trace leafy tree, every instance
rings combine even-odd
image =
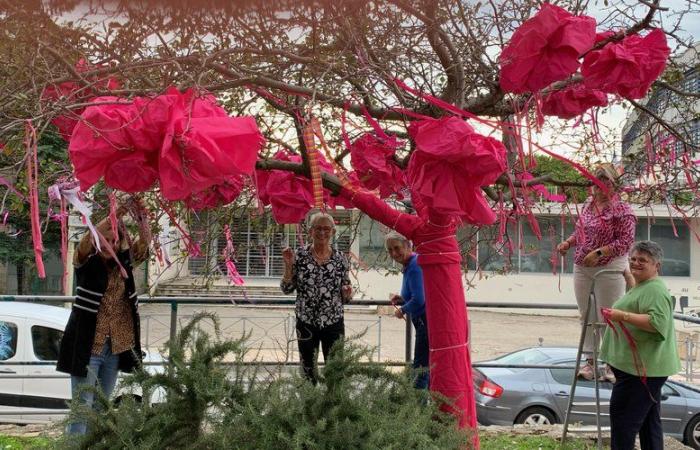
[[[537,165],[532,172],[535,177],[542,177],[543,184],[551,186],[559,186],[567,196],[568,201],[581,202],[585,200],[588,194],[587,188],[583,187],[588,184],[586,179],[575,169],[570,165],[562,161],[546,155],[535,155]]]
[[[41,283],[36,274],[28,204],[19,195],[26,197],[28,193],[24,171],[19,170],[14,172],[5,171],[4,178],[14,181],[14,187],[20,195],[9,190],[4,195],[0,214],[7,215],[7,220],[0,234],[0,261],[16,266],[17,295],[27,294],[30,283]],[[61,177],[65,177],[70,173],[67,162],[66,143],[54,131],[47,131],[42,134],[37,147],[38,153],[39,172],[43,175],[37,180],[41,219],[47,216],[48,199],[47,188]],[[53,254],[58,256],[60,245],[60,227],[57,221],[50,220],[45,223],[44,232],[42,237],[46,255]],[[16,153],[24,153],[25,149],[15,140],[9,143],[0,157],[0,165],[17,158]],[[58,214],[58,205],[53,204],[53,213]]]

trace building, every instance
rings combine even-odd
[[[510,223],[502,244],[494,243],[495,229],[486,227],[480,230],[464,227],[458,234],[463,253],[465,290],[468,301],[567,304],[576,305],[573,290],[573,251],[563,259],[556,253],[555,246],[572,233],[575,218],[568,211],[576,212],[576,205],[569,205],[569,210],[564,210],[562,204],[539,204],[539,212],[536,217],[542,233],[542,240],[537,238],[524,218],[516,223]],[[635,212],[638,218],[637,240],[650,239],[660,242],[666,253],[662,276],[678,298],[685,296],[688,309],[700,306],[700,219],[669,215],[668,208],[658,206],[653,208],[636,208]],[[389,295],[399,291],[401,282],[400,269],[385,254],[383,236],[387,228],[355,210],[340,210],[334,213],[338,222],[336,238],[337,247],[349,253],[354,262],[353,279],[358,288],[357,297],[388,300]],[[304,241],[304,233],[298,225],[276,225],[269,215],[245,214],[231,223],[231,232],[237,254],[237,268],[249,287],[277,287],[283,270],[281,251],[288,245],[294,247]],[[221,283],[226,283],[220,255],[225,242],[221,236],[214,238],[210,249],[201,256],[191,257],[163,271],[157,263],[151,262],[148,277],[152,284],[161,284],[178,277],[209,276]],[[195,229],[194,234],[213,231],[203,218],[200,230]]]

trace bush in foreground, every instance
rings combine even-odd
[[[258,366],[244,365],[245,339],[231,341],[221,340],[217,317],[202,313],[181,330],[171,348],[169,360],[164,372],[154,375],[142,370],[125,378],[124,383],[130,388],[141,387],[145,399],[158,388],[167,391],[165,402],[151,405],[127,399],[116,408],[103,397],[98,399],[103,410],[96,412],[72,404],[70,420],[87,420],[90,432],[84,437],[64,436],[54,443],[60,448],[93,449],[177,449],[361,449],[465,449],[470,437],[456,428],[453,418],[440,412],[427,393],[413,389],[410,372],[394,373],[375,363],[359,363],[369,357],[369,351],[349,341],[335,348],[328,362],[321,371],[318,385],[314,386],[299,375],[285,375],[280,372],[268,373]],[[213,336],[200,326],[205,319],[214,323]],[[224,360],[233,362],[232,366],[223,365]]]

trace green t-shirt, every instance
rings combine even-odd
[[[645,331],[625,321],[624,326],[629,330],[636,344],[640,359],[646,370],[646,375],[652,377],[662,377],[676,374],[681,368],[677,347],[674,324],[672,300],[666,285],[658,276],[637,285],[615,303],[613,308],[634,313],[650,315],[650,322],[656,332]],[[614,323],[617,334],[608,326],[604,336],[601,352],[601,359],[617,369],[636,376],[640,376],[644,374],[635,365],[634,358],[630,344],[621,329],[619,321]]]

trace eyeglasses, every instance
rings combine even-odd
[[[632,264],[642,265],[646,265],[654,263],[653,259],[644,257],[639,257],[633,256],[629,258],[629,262]]]
[[[313,227],[314,231],[330,233],[334,228],[329,226],[315,226]]]

